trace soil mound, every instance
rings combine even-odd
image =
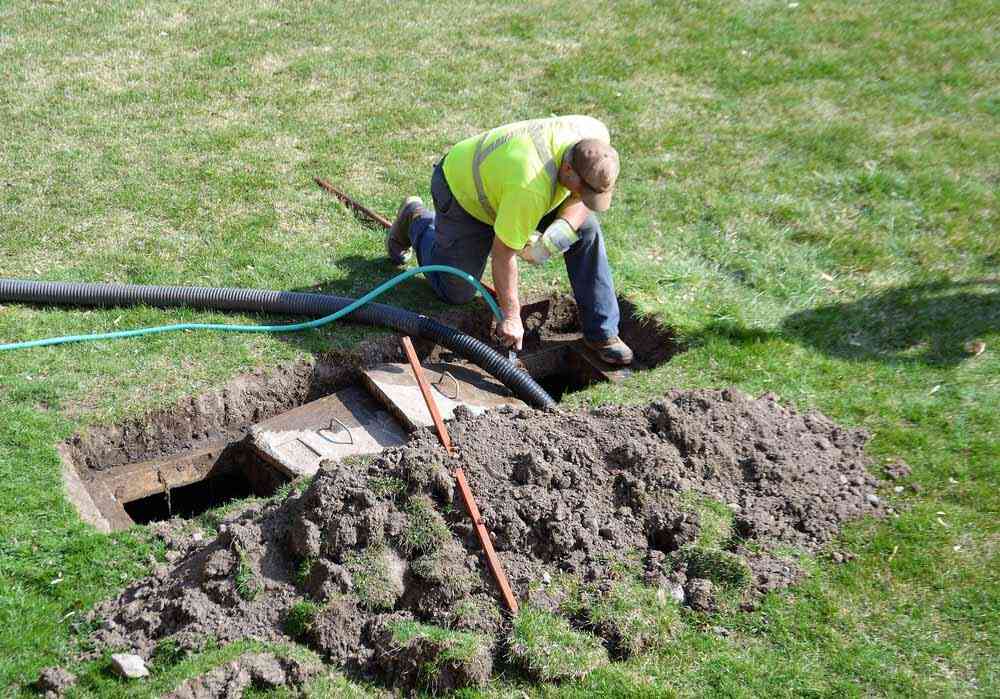
[[[682,618],[678,604],[705,612],[726,605],[748,605],[762,592],[788,585],[801,573],[788,551],[813,551],[832,538],[844,521],[881,512],[863,452],[865,432],[841,428],[822,415],[789,410],[769,395],[756,399],[733,390],[674,391],[649,405],[577,411],[506,410],[481,415],[459,414],[449,427],[459,457],[448,458],[429,431],[418,433],[408,444],[367,462],[327,463],[303,493],[235,515],[208,544],[183,543],[181,558],[94,610],[103,623],[97,639],[105,645],[128,646],[148,658],[163,639],[193,647],[207,636],[225,641],[252,636],[263,639],[292,638],[306,642],[332,662],[360,674],[381,676],[390,684],[440,691],[486,681],[496,663],[512,663],[540,679],[560,679],[559,662],[533,654],[533,644],[549,653],[554,642],[584,649],[595,665],[667,642]],[[463,466],[516,593],[533,612],[512,621],[503,617],[472,528],[462,510],[449,469]],[[541,637],[558,630],[560,641]],[[578,673],[580,662],[563,663]]]

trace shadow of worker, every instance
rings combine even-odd
[[[786,318],[781,325],[783,333],[835,357],[854,360],[877,360],[892,364],[917,364],[946,367],[955,365],[970,356],[965,345],[1000,329],[1000,278],[978,280],[933,282],[893,288],[848,303],[832,304],[798,312]]]

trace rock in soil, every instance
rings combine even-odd
[[[447,459],[430,430],[417,432],[408,444],[368,461],[326,462],[305,491],[230,518],[217,538],[188,549],[164,576],[142,579],[96,609],[99,645],[129,647],[147,656],[162,639],[172,638],[184,649],[209,636],[224,642],[247,638],[287,641],[286,621],[294,616],[296,632],[329,660],[356,674],[396,677],[391,655],[380,651],[387,628],[409,621],[469,634],[468,649],[483,643],[500,653],[511,625],[503,617],[474,532],[457,497],[450,469],[462,465],[516,594],[524,601],[543,579],[573,578],[604,590],[627,569],[676,600],[682,587],[689,606],[711,608],[711,579],[748,599],[794,582],[803,572],[786,554],[789,549],[814,552],[833,538],[843,523],[867,515],[884,516],[884,506],[866,496],[878,488],[862,450],[868,438],[864,431],[841,428],[819,413],[797,413],[768,394],[758,399],[730,390],[673,391],[645,406],[545,411],[504,409],[478,416],[459,410],[450,430],[458,458]],[[425,689],[484,682],[482,673],[460,673],[455,682],[415,671],[407,680]],[[447,667],[446,658],[427,660],[434,644],[420,643],[413,651],[431,675]],[[706,561],[726,565],[727,576],[704,570]],[[558,589],[540,597],[559,599]]]
[[[115,654],[111,656],[111,667],[117,674],[128,679],[138,679],[150,676],[149,672],[142,657],[132,654]]]
[[[715,602],[714,587],[711,581],[699,578],[692,578],[687,583],[685,590],[685,596],[688,601],[689,606],[696,611],[707,612],[712,612],[715,608]]]
[[[76,678],[73,674],[61,667],[51,667],[43,670],[36,682],[32,685],[35,690],[40,693],[47,699],[55,699],[62,696],[66,691],[76,683]]]

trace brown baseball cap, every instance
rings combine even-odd
[[[575,144],[572,150],[571,165],[574,171],[579,175],[583,182],[582,200],[592,211],[601,212],[606,211],[610,206],[614,186],[619,174],[620,166],[618,153],[611,145],[597,139],[583,139]]]

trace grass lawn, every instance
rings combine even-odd
[[[405,193],[427,193],[431,165],[450,143],[488,126],[553,113],[589,113],[607,122],[624,161],[620,191],[604,225],[618,285],[642,310],[677,328],[689,351],[622,387],[595,387],[574,397],[579,403],[643,402],[672,387],[735,385],[754,394],[766,391],[874,434],[868,452],[878,464],[899,457],[911,465],[921,492],[883,493],[900,516],[853,526],[835,547],[857,555],[848,565],[810,560],[811,577],[749,614],[693,620],[669,651],[609,665],[580,682],[546,687],[497,682],[486,694],[751,696],[1000,695],[1000,157],[1000,68],[997,5],[988,1],[841,0],[570,3],[439,3],[110,1],[63,3],[0,1],[0,277],[330,290],[355,295],[391,274],[378,237],[311,183],[314,175],[325,176],[388,215]],[[104,537],[82,525],[63,496],[54,444],[88,425],[108,423],[223,383],[240,372],[357,342],[368,330],[344,326],[288,337],[195,333],[0,354],[0,694],[15,693],[43,667],[62,662],[78,642],[78,623],[89,606],[146,572],[155,547],[140,530]],[[191,320],[239,321],[253,318],[191,311],[47,309],[0,305],[0,342]],[[160,670],[151,685],[127,686],[109,678],[100,661],[72,667],[81,674],[80,695],[143,696],[162,691],[236,651],[221,648]],[[410,280],[386,299],[413,309],[441,309],[422,280]],[[523,275],[531,289],[568,288],[564,272],[556,265]],[[313,688],[317,693],[368,690],[334,677]],[[978,357],[964,349],[973,340],[987,345]]]

